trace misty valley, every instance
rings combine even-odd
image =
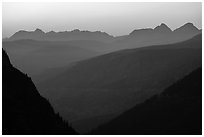
[[[191,23],[187,23],[174,30],[170,29],[166,24],[162,23],[154,28],[135,29],[127,35],[119,36],[112,36],[105,32],[97,31],[81,31],[77,29],[71,31],[53,32],[55,31],[45,32],[40,29],[32,31],[21,30],[2,41],[2,86],[3,110],[2,114],[3,126],[3,134],[70,134],[107,135],[153,135],[157,134],[164,135],[173,135],[202,134],[202,30],[197,28]]]

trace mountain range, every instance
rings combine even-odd
[[[70,31],[57,32],[51,31],[46,33],[41,30],[42,29],[37,29],[34,31],[26,31],[22,30],[17,32],[10,37],[10,38],[6,39],[6,41],[11,41],[25,39],[29,39],[43,41],[63,41],[84,40],[91,40],[108,43],[111,43],[119,40],[120,41],[125,39],[126,40],[130,39],[133,37],[142,42],[144,37],[147,40],[151,37],[150,41],[151,40],[155,40],[159,38],[161,41],[160,37],[165,37],[163,38],[169,37],[173,37],[169,39],[169,42],[172,42],[173,38],[175,40],[179,40],[181,41],[189,38],[201,32],[202,31],[197,28],[191,23],[187,23],[173,31],[166,25],[167,24],[162,23],[158,26],[153,29],[151,28],[141,29],[137,29],[133,31],[128,35],[116,37],[110,35],[104,32],[98,31],[93,32],[89,31],[81,31],[77,29]]]
[[[37,29],[34,31],[19,31],[17,32],[9,38],[3,41],[2,45],[9,55],[12,63],[19,69],[26,73],[30,75],[37,81],[41,79],[41,75],[45,75],[42,73],[47,73],[47,71],[53,70],[56,68],[68,67],[69,65],[78,61],[87,59],[92,57],[101,55],[117,51],[124,49],[130,49],[152,45],[159,45],[170,44],[180,42],[191,38],[196,35],[201,33],[201,30],[197,29],[192,23],[187,23],[173,31],[166,25],[164,23],[154,28],[138,29],[134,30],[128,35],[113,37],[106,33],[98,31],[94,32],[76,30],[72,31],[56,32],[52,31],[46,33],[39,29]]]
[[[129,35],[121,37],[119,38],[121,39],[117,40],[118,44],[120,44],[120,47],[122,50],[124,45],[129,45],[126,47],[130,48],[147,46],[148,45],[154,45],[169,44],[183,41],[188,39],[202,32],[191,23],[187,23],[180,27],[172,31],[166,24],[162,23],[162,24],[154,28],[138,29],[137,29],[131,32]]]
[[[108,34],[104,32],[97,31],[93,32],[87,31],[81,31],[77,29],[76,29],[72,31],[57,32],[51,31],[46,33],[44,32],[40,29],[36,29],[35,31],[26,31],[22,30],[17,32],[8,39],[6,40],[12,40],[29,39],[35,40],[52,41],[62,41],[79,40],[91,40],[104,41],[109,42],[113,40],[113,36],[111,36]]]
[[[177,29],[172,31],[168,26],[163,23],[155,28],[136,29],[127,35],[114,37],[100,31],[94,32],[76,30],[72,31],[56,32],[52,31],[46,33],[39,29],[32,31],[20,31],[16,33],[8,39],[3,40],[2,46],[6,51],[10,58],[11,62],[14,66],[30,76],[34,82],[38,90],[43,97],[48,98],[55,111],[59,113],[64,119],[68,120],[77,131],[82,134],[87,133],[98,126],[123,115],[126,111],[130,110],[155,95],[160,94],[167,88],[194,70],[202,66],[202,35],[201,30],[197,29],[192,23],[187,23]],[[97,129],[97,132],[94,131],[95,135],[99,133]],[[113,130],[113,134],[116,134]]]
[[[133,49],[122,50],[95,57],[78,62],[54,77],[38,84],[37,85],[43,96],[49,98],[55,109],[60,112],[64,118],[71,120],[71,121],[75,127],[74,121],[77,121],[94,117],[106,115],[110,115],[115,116],[135,106],[135,105],[144,101],[150,97],[163,91],[163,90],[174,82],[180,79],[198,67],[202,66],[202,35],[200,34],[191,39],[173,44],[161,45],[156,46],[156,45]],[[85,125],[83,126],[87,127],[90,125]],[[89,121],[84,124],[90,123]]]

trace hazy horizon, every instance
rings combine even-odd
[[[75,3],[53,2],[37,3],[23,2],[13,3],[3,3],[2,18],[2,33],[3,37],[2,44],[2,135],[8,135],[101,135],[202,135],[202,130],[202,7],[202,2],[134,2],[117,2],[95,3],[91,2]]]
[[[148,2],[144,3],[140,2],[132,2],[126,3],[122,2],[114,3],[89,3],[91,2],[83,3],[63,3],[59,2],[51,3],[30,3],[22,2],[14,3],[12,2],[2,3],[3,10],[2,11],[2,32],[3,30],[2,38],[9,37],[19,30],[34,31],[37,27],[45,32],[53,31],[57,32],[62,31],[70,31],[75,29],[93,31],[102,31],[114,36],[126,35],[135,29],[146,28],[154,28],[162,23],[164,23],[173,30],[174,30],[189,22],[194,24],[198,29],[202,29],[202,3],[200,2],[188,3],[190,2],[170,2],[172,3],[166,2],[162,3],[160,2],[154,3]]]

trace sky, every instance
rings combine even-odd
[[[15,2],[3,2],[2,7],[2,34],[3,38],[9,37],[19,30],[33,31],[37,28],[41,29],[45,32],[48,32],[52,30],[57,32],[60,31],[70,31],[76,29],[94,31],[102,31],[114,36],[126,35],[136,29],[145,28],[154,28],[162,23],[164,23],[170,27],[173,30],[183,25],[188,22],[193,23],[197,28],[201,29],[202,25],[202,6],[201,2],[194,3],[186,2],[180,2],[162,3],[156,2],[152,3],[148,2],[143,3],[139,2],[130,2],[126,3],[122,2],[104,3],[95,3],[91,2],[81,3],[67,3],[47,2],[43,3],[21,2],[13,3]]]

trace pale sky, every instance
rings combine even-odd
[[[22,30],[32,31],[39,28],[46,32],[53,30],[57,32],[60,31],[69,31],[75,29],[94,31],[104,31],[111,35],[115,36],[124,35],[128,34],[135,29],[145,28],[149,27],[153,28],[163,23],[167,24],[173,30],[179,27],[188,22],[190,22],[200,29],[201,29],[202,25],[202,6],[201,2],[194,3],[184,2],[179,3],[175,2],[167,3],[147,3],[149,2],[141,3],[136,2],[128,3],[89,3],[91,2],[83,3],[59,3],[55,2],[51,3],[32,3],[20,2],[16,3],[8,2],[2,4],[2,23],[3,37],[9,37],[16,32]]]

